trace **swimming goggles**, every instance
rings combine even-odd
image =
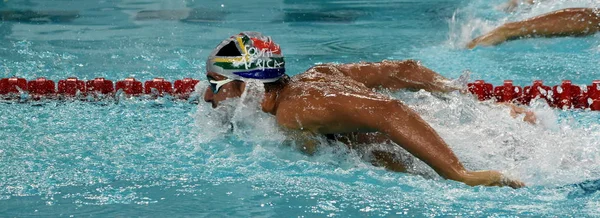
[[[215,80],[211,76],[207,76],[207,79],[210,84],[211,91],[215,94],[217,93],[222,86],[236,80],[230,79],[226,79],[217,81]]]

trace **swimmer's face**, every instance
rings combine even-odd
[[[212,103],[212,108],[216,108],[220,102],[230,98],[240,97],[245,89],[245,83],[241,81],[232,81],[222,85],[213,91],[213,88],[215,88],[215,84],[213,82],[206,90],[204,96],[204,101]],[[208,71],[207,76],[208,81],[222,81],[228,79],[228,78],[222,75]]]

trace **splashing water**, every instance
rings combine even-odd
[[[447,45],[456,49],[461,49],[471,40],[475,37],[484,34],[505,23],[523,20],[529,18],[557,10],[566,8],[589,7],[593,8],[600,7],[600,2],[593,0],[548,0],[544,1],[539,1],[532,5],[522,4],[514,12],[503,12],[501,6],[507,1],[472,1],[467,7],[456,10],[450,20],[448,20],[449,26],[449,36],[447,41]],[[490,8],[496,8],[491,11]]]
[[[433,95],[424,91],[389,93],[420,113],[452,148],[469,169],[496,169],[527,182],[528,187],[521,189],[474,187],[442,179],[425,164],[406,154],[412,174],[393,173],[369,164],[367,152],[350,150],[339,144],[323,146],[315,156],[308,156],[283,144],[285,133],[277,126],[274,118],[260,110],[261,85],[251,83],[244,96],[226,101],[217,109],[203,102],[197,105],[131,100],[98,104],[87,102],[54,102],[38,104],[2,104],[0,154],[0,215],[8,217],[39,216],[49,217],[91,215],[110,217],[129,217],[144,214],[163,216],[273,217],[286,216],[466,216],[572,216],[591,217],[600,216],[595,182],[600,167],[598,113],[583,111],[559,111],[537,102],[531,107],[541,120],[538,125],[530,125],[510,116],[507,108],[487,102],[480,102],[459,94]],[[351,62],[414,58],[448,78],[457,78],[465,69],[471,69],[473,78],[500,84],[502,79],[514,79],[517,85],[529,84],[532,79],[543,79],[550,85],[566,78],[582,84],[597,76],[599,55],[598,36],[573,39],[522,40],[495,47],[464,51],[460,44],[499,24],[551,11],[553,6],[538,4],[508,14],[494,8],[504,0],[489,1],[477,0],[462,6],[456,1],[427,1],[407,3],[403,1],[335,2],[313,1],[308,11],[353,8],[362,11],[356,22],[345,23],[301,22],[252,22],[267,18],[247,16],[259,13],[282,17],[299,5],[290,0],[271,4],[242,4],[226,19],[205,25],[176,21],[130,22],[121,18],[121,7],[105,2],[88,1],[92,6],[82,11],[85,16],[73,23],[38,25],[3,22],[4,41],[0,69],[5,77],[16,75],[31,79],[37,76],[59,79],[74,75],[89,79],[99,75],[118,80],[132,75],[142,79],[158,76],[175,78],[196,77],[214,43],[240,30],[259,29],[278,38],[290,60],[289,73],[300,73],[316,62]],[[593,6],[591,1],[545,1],[566,6]],[[129,11],[146,6],[138,1],[124,1]],[[405,152],[397,146],[377,145],[376,149]],[[333,39],[340,48],[332,52],[323,48]],[[458,6],[447,34],[445,21]],[[194,7],[212,7],[204,2],[186,1]],[[205,91],[207,84],[202,81],[195,90]],[[346,33],[332,36],[331,31]],[[102,16],[94,17],[101,9]]]
[[[535,126],[521,121],[522,117],[514,118],[510,117],[508,108],[488,102],[482,103],[472,98],[453,93],[442,98],[434,96],[427,92],[422,91],[417,93],[401,93],[395,94],[425,118],[448,143],[468,168],[481,170],[488,169],[499,169],[510,175],[523,180],[529,185],[551,186],[576,182],[596,178],[600,169],[600,156],[598,152],[597,142],[600,138],[598,131],[600,124],[594,123],[586,127],[579,126],[574,120],[587,115],[587,112],[581,111],[570,114],[564,114],[551,108],[544,102],[535,102],[531,108],[536,114],[540,122]]]

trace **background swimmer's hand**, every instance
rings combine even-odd
[[[523,121],[533,124],[536,124],[537,119],[534,112],[526,109],[522,107],[517,106],[513,104],[508,104],[511,110],[510,113],[510,115],[514,118],[521,114],[525,114]]]
[[[486,34],[478,37],[474,39],[465,46],[469,49],[472,49],[479,45],[486,46],[491,46],[499,44],[505,42],[509,38],[507,34],[504,26],[501,26]]]
[[[514,189],[524,187],[525,183],[515,179],[511,179],[505,176],[497,171],[473,171],[471,172],[467,172],[463,182],[468,185],[473,186],[483,185],[486,186],[500,186],[498,187],[508,186]]]
[[[526,111],[525,114],[525,118],[524,116],[523,121],[533,124],[536,124],[537,119],[533,111]]]

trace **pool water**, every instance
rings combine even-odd
[[[530,106],[538,115],[540,124],[530,125],[510,117],[506,108],[456,93],[440,95],[420,91],[389,93],[420,113],[453,149],[466,167],[473,170],[496,169],[526,182],[527,188],[469,187],[457,182],[443,180],[423,163],[404,154],[412,174],[394,173],[370,165],[359,151],[346,150],[342,145],[323,146],[315,156],[307,156],[286,146],[285,137],[271,116],[261,113],[251,91],[246,98],[229,100],[222,109],[214,110],[207,104],[193,104],[166,99],[146,100],[121,98],[117,101],[96,102],[56,101],[0,104],[0,217],[70,217],[89,216],[112,217],[247,217],[468,216],[530,216],[589,217],[600,216],[600,187],[593,182],[600,177],[600,117],[598,113],[584,110],[560,111],[537,101]],[[573,37],[511,41],[499,46],[466,50],[462,47],[472,38],[504,22],[518,20],[567,7],[600,7],[595,0],[550,0],[509,13],[499,10],[500,0],[456,0],[388,1],[258,0],[242,4],[238,1],[128,0],[80,1],[0,0],[0,11],[6,11],[0,24],[0,78],[15,76],[31,79],[43,76],[56,81],[72,76],[85,80],[101,77],[116,80],[132,77],[142,81],[161,76],[170,81],[189,77],[201,79],[199,95],[206,87],[203,77],[205,58],[222,39],[242,31],[261,31],[281,44],[289,75],[295,75],[318,63],[413,59],[449,78],[456,78],[465,70],[471,70],[471,80],[482,79],[498,86],[507,78],[524,87],[537,78],[552,86],[567,78],[577,84],[589,84],[600,77],[600,34],[579,38]],[[36,15],[42,16],[27,18],[16,16],[20,14]],[[400,150],[382,144],[381,149]]]

